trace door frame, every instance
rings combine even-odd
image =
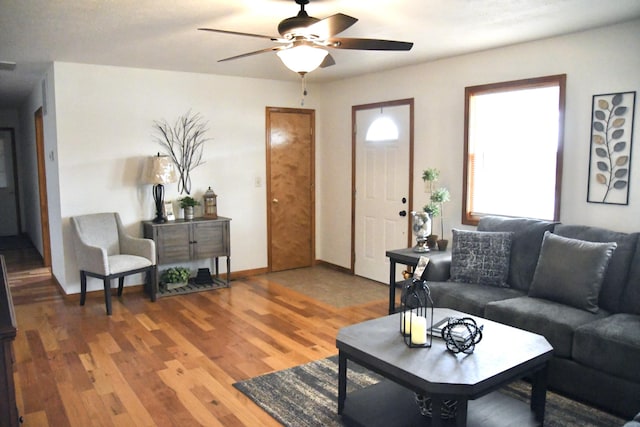
[[[397,106],[409,106],[409,162],[408,169],[409,177],[408,200],[408,214],[413,210],[413,188],[414,142],[414,98],[400,99],[352,106],[352,112],[351,116],[352,126],[352,170],[351,177],[352,187],[351,192],[352,196],[351,203],[351,274],[355,274],[355,261],[356,263],[355,244],[356,212],[356,166],[357,162],[356,155],[356,116],[358,111]],[[407,237],[408,235],[407,247],[411,247],[412,237],[411,219],[407,226]]]
[[[18,174],[18,168],[16,147],[15,134],[15,129],[12,127],[0,127],[0,131],[8,132],[10,135],[10,141],[12,153],[12,160],[11,158],[13,173],[14,194],[15,199],[16,213],[16,224],[18,235],[22,235],[21,207],[20,209],[21,204],[20,197]]]
[[[46,178],[44,128],[43,119],[43,108],[41,107],[34,112],[34,119],[36,146],[37,167],[38,177],[39,199],[40,215],[43,253],[42,252],[43,262],[45,267],[51,267],[52,262],[51,257],[51,250],[48,206],[47,185]]]
[[[267,271],[272,272],[272,253],[271,206],[272,195],[271,184],[271,127],[270,112],[283,113],[287,113],[310,114],[310,134],[310,200],[311,206],[310,211],[311,255],[311,265],[316,265],[315,252],[316,241],[315,237],[316,229],[315,221],[316,217],[315,174],[315,109],[309,109],[278,107],[271,107],[267,106],[265,110],[265,138],[266,160],[266,200],[267,222],[267,252],[268,262]]]

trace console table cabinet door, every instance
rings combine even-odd
[[[197,259],[212,258],[222,256],[227,256],[230,254],[229,241],[229,221],[222,222],[201,222],[192,224],[192,234],[191,238],[193,243],[192,246],[192,258]]]
[[[156,247],[158,260],[158,264],[168,264],[182,262],[187,262],[191,260],[191,224],[175,224],[170,226],[163,226],[155,227],[154,239],[156,242]]]

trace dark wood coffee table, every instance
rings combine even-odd
[[[543,336],[484,319],[474,318],[484,326],[482,340],[471,355],[449,353],[442,338],[434,338],[432,348],[407,348],[399,332],[399,313],[342,328],[339,332],[336,340],[339,356],[338,412],[348,424],[367,426],[403,426],[426,425],[489,426],[540,425],[545,417],[547,364],[554,350]],[[347,395],[347,363],[348,359],[387,378],[376,385]],[[531,401],[529,406],[496,390],[524,376],[532,379]],[[433,403],[433,418],[422,417],[414,400],[414,392],[430,396]],[[458,400],[457,417],[448,423],[440,418],[441,401],[447,399]],[[436,308],[434,312],[434,323],[447,316],[462,317],[474,317],[453,310]]]

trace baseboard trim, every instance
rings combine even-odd
[[[349,268],[344,267],[322,260],[316,260],[314,265],[319,265],[347,274],[354,275],[354,272]]]

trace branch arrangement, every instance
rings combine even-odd
[[[174,124],[170,125],[166,120],[158,121],[154,121],[153,127],[157,134],[154,138],[161,145],[165,148],[178,169],[179,175],[178,189],[180,193],[190,194],[191,188],[190,172],[198,166],[204,163],[202,160],[204,143],[211,139],[204,136],[208,130],[208,124],[199,113],[193,113],[189,110],[186,114],[178,118]]]

